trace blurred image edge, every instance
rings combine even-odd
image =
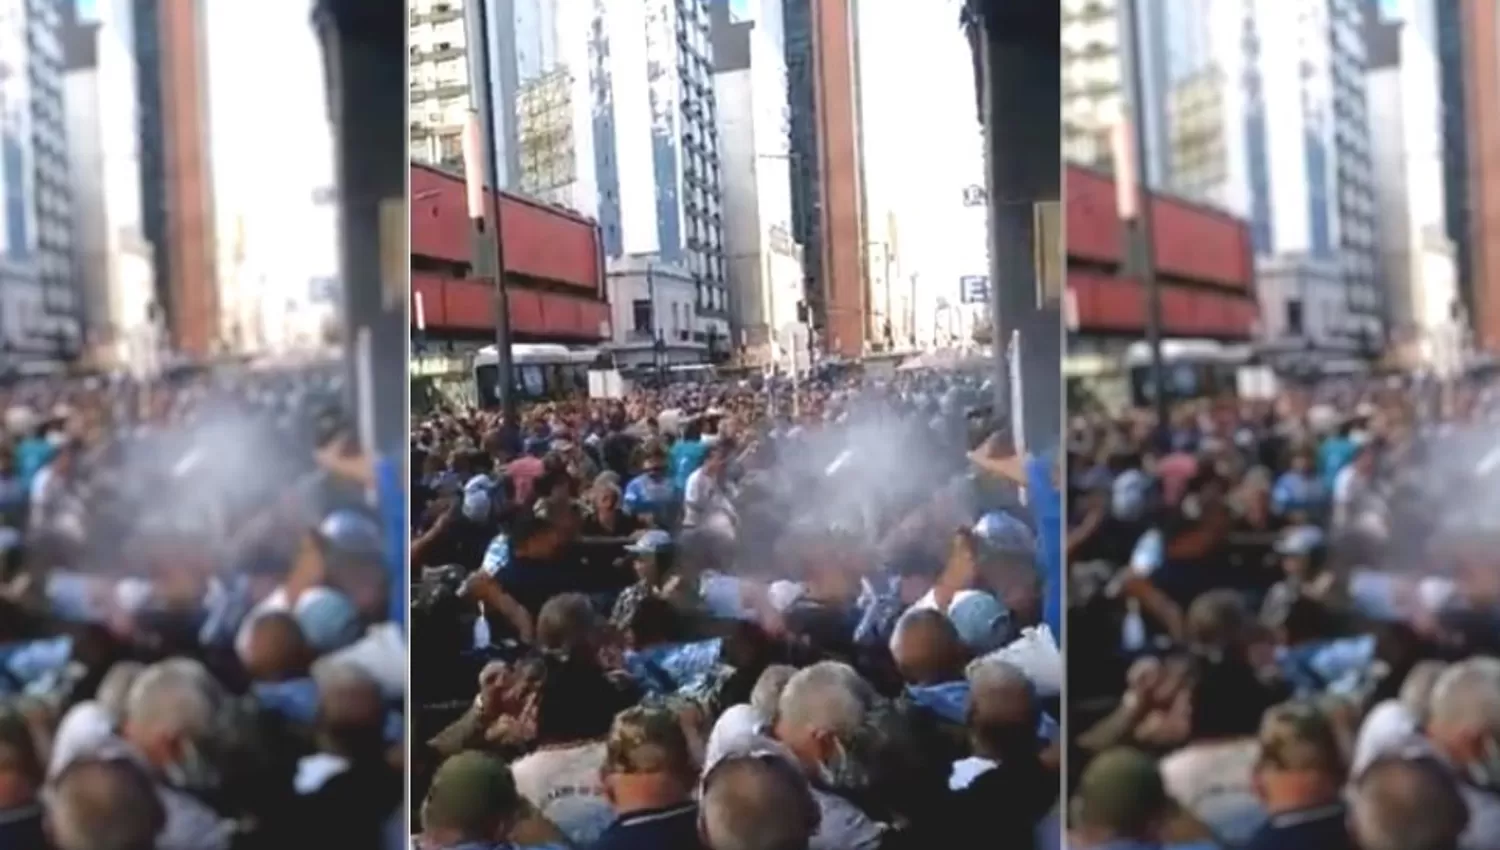
[[[1077,848],[1500,848],[1500,791],[1488,742],[1500,734],[1500,664],[1494,522],[1497,318],[1500,258],[1486,214],[1496,206],[1494,105],[1478,94],[1497,70],[1493,6],[1418,0],[1201,3],[1063,2],[1062,98],[1066,233],[1066,683],[1065,764],[1069,846]]]
[[[407,361],[409,284],[406,99],[406,4],[381,2],[178,3],[171,0],[63,0],[0,5],[0,382],[0,847],[32,850],[407,847],[406,738]]]

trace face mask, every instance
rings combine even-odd
[[[1476,787],[1488,790],[1500,790],[1500,746],[1493,737],[1485,740],[1480,760],[1467,766],[1466,770],[1468,781]]]
[[[864,787],[866,780],[864,772],[847,753],[842,742],[835,740],[834,744],[835,750],[828,762],[818,766],[818,778],[828,789],[856,789]]]
[[[174,787],[188,792],[201,792],[215,790],[219,784],[219,774],[203,755],[197,745],[190,741],[184,741],[181,756],[177,762],[167,765],[164,770],[168,783]]]

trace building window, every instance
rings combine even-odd
[[[633,326],[635,332],[650,335],[652,331],[652,310],[650,301],[646,299],[637,299],[632,302]]]
[[[1304,323],[1303,306],[1301,302],[1296,300],[1291,300],[1286,303],[1286,319],[1288,331],[1291,335],[1300,336],[1304,331],[1303,327]]]

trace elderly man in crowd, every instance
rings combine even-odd
[[[763,389],[719,380],[689,387],[638,388],[622,401],[570,398],[526,404],[519,423],[458,406],[423,416],[414,425],[413,468],[425,470],[414,504],[413,566],[422,573],[413,612],[413,670],[426,681],[418,690],[417,793],[458,757],[477,749],[507,762],[522,800],[580,847],[896,849],[926,845],[993,847],[980,810],[995,790],[1026,787],[1005,840],[1033,850],[1039,824],[1055,806],[1058,786],[1044,706],[1032,686],[971,689],[965,666],[990,652],[1016,676],[1060,681],[1053,636],[1035,599],[1051,573],[1020,489],[1031,486],[1017,463],[977,464],[968,454],[994,430],[986,392],[973,372],[913,371],[886,382],[834,376],[810,379],[769,407]],[[445,561],[457,553],[455,512],[498,529],[481,556]],[[759,823],[760,812],[785,805],[788,781],[814,807],[816,818]],[[428,831],[418,842],[438,847],[454,839]],[[961,761],[967,781],[949,785]]]
[[[42,847],[39,830],[57,847],[250,850],[329,845],[394,848],[403,844],[403,753],[406,591],[393,586],[406,500],[400,467],[353,446],[342,410],[342,378],[334,364],[308,363],[262,369],[186,367],[149,384],[117,376],[0,383],[0,715],[24,720],[13,735],[0,734],[0,776],[25,776],[25,783],[0,783],[0,846]],[[360,669],[359,683],[329,667]]]

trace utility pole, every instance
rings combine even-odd
[[[392,59],[405,53],[407,14],[404,4],[383,0],[318,0],[312,22],[322,46],[328,90],[327,107],[333,129],[343,300],[342,309],[350,407],[364,449],[397,458],[404,452],[409,419],[407,345],[397,343],[409,335],[410,222],[407,195],[408,167],[404,65]]]
[[[995,411],[1007,413],[1018,449],[1039,455],[1057,447],[1062,431],[1060,308],[1044,297],[1036,263],[1037,237],[1036,204],[1059,199],[1061,190],[1060,139],[1060,46],[1057,39],[1060,11],[1058,4],[969,0],[969,35],[975,55],[986,149],[984,198],[988,219],[989,314],[993,336],[993,383]],[[1015,86],[1017,79],[1035,80],[1034,84]]]
[[[1151,357],[1151,383],[1158,430],[1164,436],[1170,426],[1162,348],[1162,312],[1161,295],[1155,260],[1154,225],[1149,182],[1146,166],[1147,135],[1145,125],[1144,85],[1140,33],[1140,0],[1126,0],[1122,5],[1123,21],[1122,57],[1126,72],[1128,107],[1121,119],[1129,122],[1128,133],[1122,130],[1116,134],[1115,166],[1118,204],[1125,240],[1124,252],[1128,266],[1144,288],[1147,301],[1146,335]]]
[[[489,26],[486,3],[481,0],[466,0],[464,7],[471,110],[469,127],[465,137],[465,166],[470,216],[473,227],[473,255],[476,268],[489,272],[494,282],[494,302],[497,390],[506,429],[519,429],[512,360],[508,298],[505,286],[504,246],[500,218],[499,169],[489,55]],[[486,222],[492,203],[494,220],[487,229]]]

